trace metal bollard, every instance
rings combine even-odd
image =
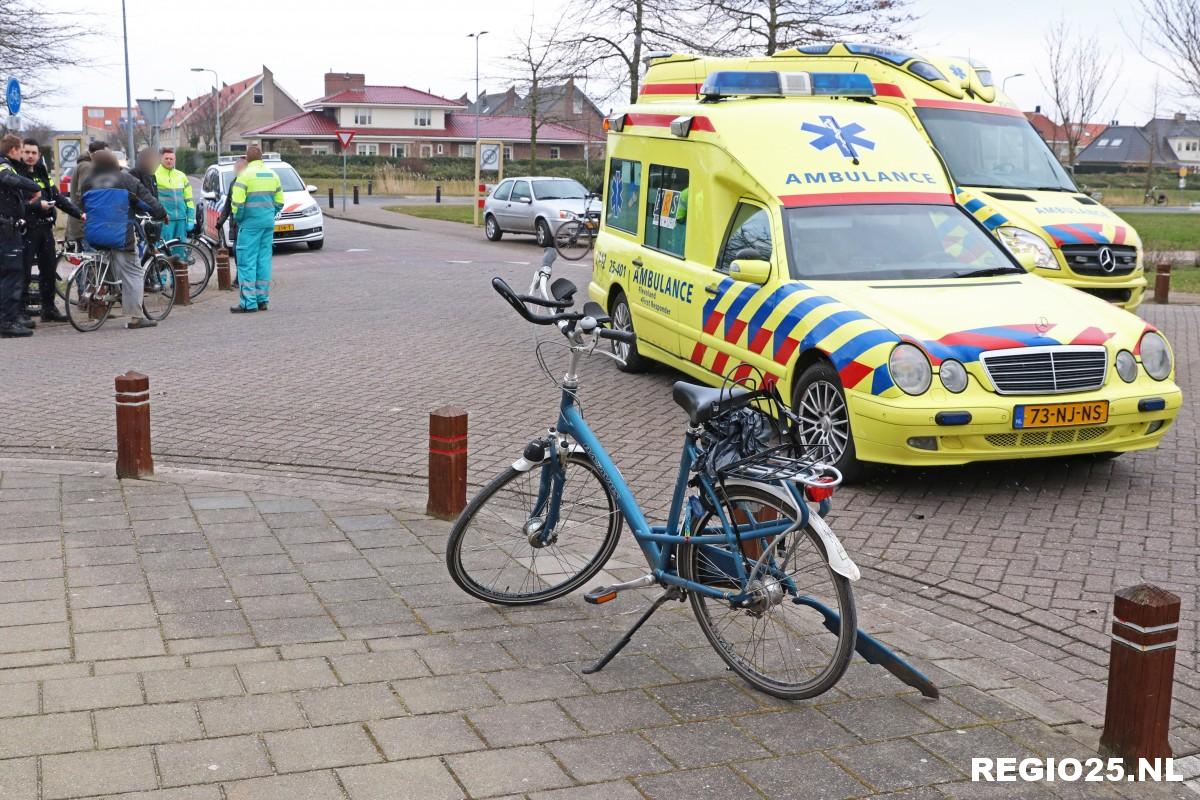
[[[1172,266],[1170,263],[1159,263],[1155,274],[1154,295],[1154,302],[1157,304],[1169,304],[1170,279]]]
[[[115,378],[117,451],[116,474],[118,478],[140,478],[153,475],[154,467],[151,451],[150,430],[149,378],[133,370]]]
[[[1180,614],[1180,597],[1147,583],[1115,592],[1109,674],[1104,730],[1100,740],[1100,751],[1103,755],[1127,759],[1172,757],[1172,751],[1168,741],[1176,645]]]
[[[180,259],[173,256],[170,260],[175,280],[174,285],[175,305],[180,306],[190,305],[190,284],[188,266]]]
[[[227,291],[232,289],[231,281],[229,249],[221,247],[216,250],[216,269],[218,284],[218,289],[222,291]]]
[[[328,204],[330,209],[333,209],[335,204],[334,197],[334,190],[331,186],[328,190]]]
[[[436,185],[435,192],[435,203],[442,203],[442,186],[440,185]]]
[[[427,514],[444,519],[454,519],[466,505],[467,447],[467,411],[453,406],[443,406],[430,413],[428,495]]]
[[[373,180],[368,180],[367,187],[367,195],[372,197],[373,191]]]
[[[353,204],[359,204],[359,188],[356,184],[353,188]]]

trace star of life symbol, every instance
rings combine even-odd
[[[614,214],[618,213],[621,207],[622,195],[622,182],[619,174],[614,174],[610,182],[609,205],[609,213]]]
[[[954,76],[961,80],[966,78],[967,76],[966,72],[958,65],[951,65],[950,70]]]
[[[832,115],[824,115],[819,118],[823,124],[819,125],[806,122],[801,127],[801,131],[816,134],[816,138],[810,141],[810,145],[819,150],[824,150],[832,145],[837,147],[842,155],[848,158],[858,159],[857,147],[873,150],[876,143],[860,136],[866,129],[856,122],[841,126]]]

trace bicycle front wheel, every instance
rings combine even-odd
[[[102,326],[107,319],[115,302],[115,297],[103,282],[102,277],[105,271],[105,263],[99,259],[88,259],[81,264],[67,281],[66,292],[66,311],[70,324],[79,332],[91,332]]]
[[[161,251],[170,257],[178,259],[188,266],[189,298],[193,300],[202,293],[209,283],[214,270],[214,262],[213,257],[207,248],[192,241],[172,240],[161,245]]]
[[[830,569],[822,539],[810,528],[774,537],[746,538],[756,525],[796,519],[795,509],[768,491],[738,486],[725,494],[725,507],[744,539],[736,550],[727,545],[685,545],[680,549],[679,566],[681,577],[736,595],[742,588],[735,563],[741,560],[751,599],[740,606],[690,591],[691,608],[708,641],[732,670],[757,689],[771,695],[790,700],[810,698],[830,690],[842,676],[853,654],[856,637],[856,612],[850,582]],[[720,521],[711,514],[700,520],[694,529],[720,528]]]
[[[558,522],[548,539],[537,536],[546,514],[537,507],[543,467],[524,472],[511,468],[500,474],[471,501],[455,523],[447,544],[446,563],[453,581],[468,594],[487,602],[505,605],[537,604],[566,595],[584,584],[598,573],[615,550],[623,518],[594,465],[583,455],[570,454],[563,462],[564,472]]]
[[[554,246],[559,255],[565,259],[575,261],[582,259],[592,248],[592,232],[588,226],[577,220],[572,220],[563,224],[558,230],[554,238]]]
[[[147,263],[144,281],[143,311],[147,318],[157,322],[165,319],[172,309],[175,301],[175,275],[171,264],[168,259],[160,255],[156,255]]]

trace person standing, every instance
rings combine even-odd
[[[122,285],[121,296],[122,310],[131,318],[126,327],[132,329],[154,327],[157,323],[144,317],[142,306],[144,290],[144,272],[136,251],[133,218],[134,210],[147,207],[153,217],[164,221],[169,217],[164,207],[145,186],[130,174],[121,170],[115,154],[107,150],[94,153],[92,171],[83,187],[83,211],[88,214],[85,235],[92,243],[109,253],[113,268]],[[105,246],[97,233],[102,230],[110,231],[122,222],[124,231],[123,245],[119,240]]]
[[[79,208],[82,204],[82,185],[92,170],[92,154],[98,150],[107,149],[107,143],[99,141],[90,142],[86,151],[79,159],[73,174],[69,191],[71,201]],[[84,243],[84,232],[82,219],[69,218],[66,225],[65,238],[79,249],[83,249]]]
[[[216,223],[216,229],[218,241],[222,241],[225,246],[232,242],[236,247],[237,233],[237,227],[236,222],[229,222],[232,214],[232,183],[230,189],[225,195],[222,203],[222,207]],[[246,157],[242,156],[234,163],[233,176],[235,181],[244,172],[247,163]],[[225,239],[224,234],[224,227],[227,221],[230,225],[230,236]],[[240,282],[235,272],[232,288],[240,288]],[[235,252],[235,264],[236,262],[236,250]]]
[[[66,196],[61,194],[49,175],[37,139],[24,138],[21,157],[25,167],[25,175],[40,187],[40,197],[29,205],[26,216],[24,292],[28,295],[34,264],[38,267],[41,315],[42,322],[65,322],[69,318],[55,307],[57,272],[57,257],[54,225],[60,208],[70,217],[82,220],[82,213]]]
[[[160,150],[161,162],[154,174],[157,185],[157,198],[168,213],[168,221],[162,233],[163,240],[186,239],[194,223],[195,209],[191,184],[185,173],[175,168],[176,162],[176,155],[172,147],[164,147]]]
[[[159,198],[157,178],[157,165],[154,151],[149,148],[143,148],[137,155],[134,166],[129,169],[130,174],[139,180],[154,196]]]
[[[261,148],[251,144],[246,151],[247,165],[235,182],[231,191],[232,216],[238,227],[236,257],[240,287],[240,304],[231,308],[232,313],[246,313],[268,310],[275,217],[285,204],[280,180],[277,174],[263,163]]]
[[[38,185],[18,172],[22,143],[20,137],[8,133],[0,138],[0,338],[28,337],[32,335],[32,329],[21,324],[20,317],[24,301],[24,246],[22,234],[25,213],[30,196],[37,198]]]

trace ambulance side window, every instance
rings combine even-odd
[[[738,253],[748,248],[757,252],[760,259],[770,262],[772,253],[771,227],[769,213],[761,207],[741,202],[735,211],[726,240],[716,267],[719,271],[728,271],[733,261],[737,259]]]
[[[689,191],[689,174],[687,169],[651,164],[649,168],[645,242],[646,246],[683,258],[685,249]]]
[[[611,158],[610,163],[610,173],[605,220],[606,225],[626,232],[636,234],[638,221],[642,166],[640,162],[616,158]]]

